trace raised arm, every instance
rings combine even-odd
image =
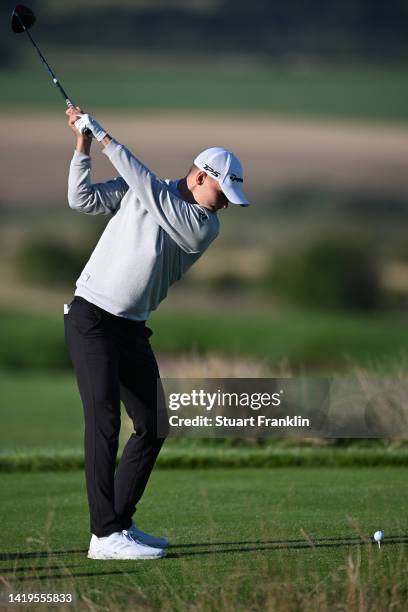
[[[216,238],[219,229],[218,218],[215,223],[211,216],[215,214],[211,211],[204,210],[199,205],[191,204],[176,196],[170,191],[166,182],[159,179],[139,160],[124,146],[111,137],[94,118],[86,114],[78,114],[78,118],[75,122],[75,128],[82,133],[84,129],[89,129],[95,138],[105,146],[103,150],[131,190],[136,194],[141,204],[149,213],[153,215],[156,221],[186,253],[201,253]]]
[[[197,205],[191,204],[176,196],[170,191],[165,181],[161,180],[139,160],[123,145],[108,136],[104,143],[109,139],[102,152],[108,157],[113,165],[129,186],[137,195],[143,207],[152,214],[157,222],[175,241],[182,249],[189,253],[197,253],[205,249],[214,238],[213,227],[208,216],[213,213],[205,211]]]
[[[128,188],[128,186],[123,178],[119,177],[102,183],[91,183],[91,160],[90,153],[92,137],[82,135],[75,131],[77,136],[76,148],[70,164],[68,183],[68,201],[70,208],[82,213],[94,215],[114,213],[121,201]],[[69,113],[69,126],[73,127],[75,113]]]
[[[91,183],[91,157],[84,153],[75,150],[70,165],[68,183],[68,201],[70,208],[82,213],[94,215],[114,213],[128,189],[128,186],[123,178],[119,177],[102,183]]]

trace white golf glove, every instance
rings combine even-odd
[[[88,114],[82,114],[78,120],[74,124],[78,131],[83,134],[86,129],[89,129],[94,137],[100,142],[106,135],[107,131],[103,129],[101,125],[92,117]]]

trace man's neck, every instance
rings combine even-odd
[[[190,203],[194,203],[197,204],[192,192],[191,191],[188,187],[186,178],[185,177],[181,179],[177,182],[177,187],[184,200]]]
[[[203,204],[199,204],[195,199],[192,192],[188,187],[186,177],[181,179],[177,183],[177,188],[181,195],[184,200],[190,203],[198,205],[216,214],[216,212],[207,206]]]

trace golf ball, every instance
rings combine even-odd
[[[373,537],[376,542],[381,542],[384,538],[384,534],[381,530],[375,532]]]

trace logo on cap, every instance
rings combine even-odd
[[[203,169],[203,170],[207,171],[212,174],[216,177],[219,177],[221,173],[210,166],[206,163],[205,162]]]
[[[230,178],[233,183],[235,181],[244,183],[243,182],[243,178],[241,178],[235,175],[236,174],[232,174],[231,173]]]

